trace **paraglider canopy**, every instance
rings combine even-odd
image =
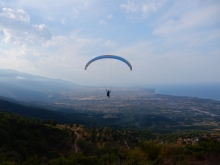
[[[105,59],[106,58],[119,60],[123,62],[129,66],[130,70],[132,70],[132,65],[125,59],[119,56],[113,55],[102,55],[98,56],[92,59],[86,64],[85,69],[86,70],[89,65],[93,62],[101,59]]]
[[[86,64],[84,69],[88,72],[91,73],[92,78],[91,82],[95,80],[97,85],[97,80],[99,81],[98,83],[103,87],[106,89],[106,93],[109,98],[110,96],[110,92],[107,91],[111,91],[112,87],[121,83],[128,82],[127,80],[126,73],[127,73],[133,69],[131,63],[122,57],[114,55],[102,55],[95,57],[88,61]]]

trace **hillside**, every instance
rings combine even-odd
[[[66,150],[67,146],[67,142],[66,138],[70,138],[68,131],[64,131],[45,126],[42,121],[29,118],[9,113],[0,112],[0,151],[0,157],[1,162],[9,160],[17,162],[21,162],[26,159],[30,157],[34,157],[35,155],[38,157],[42,157],[46,154],[49,159],[56,158],[62,150]]]
[[[57,79],[52,79],[34,75],[16,71],[17,70],[4,69],[0,69],[0,92],[1,96],[7,97],[19,100],[26,100],[45,101],[49,101],[51,93],[52,94],[54,94],[65,91],[69,91],[73,88],[77,86],[76,84],[66,81]]]
[[[48,109],[30,106],[25,105],[18,101],[7,98],[1,98],[0,101],[0,110],[3,111],[10,112],[37,119],[46,120],[54,120],[60,123],[68,123],[68,124],[72,123],[76,123],[88,125],[92,122],[91,121],[87,121],[87,119],[82,117],[89,115],[88,114],[84,114],[78,113],[76,112],[71,114],[63,112],[52,110],[48,110]]]
[[[81,125],[74,124],[69,126],[65,125],[56,124],[56,122],[49,122],[33,119],[10,113],[0,112],[0,164],[12,165],[31,164],[67,165],[78,164],[84,165],[91,164],[109,164],[126,165],[135,164],[144,165],[145,163],[162,165],[169,164],[193,164],[200,165],[204,164],[215,165],[220,162],[220,142],[217,141],[220,136],[217,134],[212,134],[204,132],[184,132],[176,134],[166,134],[168,135],[157,134],[148,131],[113,129],[108,127],[100,128],[87,128]],[[188,141],[187,143],[183,141],[179,142],[180,138],[185,139],[190,138],[198,139],[198,142]]]

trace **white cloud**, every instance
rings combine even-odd
[[[214,48],[209,45],[213,42],[215,42],[220,39],[219,33],[220,27],[219,29],[220,19],[216,16],[220,14],[220,5],[216,5],[213,1],[207,1],[204,3],[200,3],[200,1],[186,1],[186,3],[182,3],[181,1],[175,1],[166,14],[162,15],[156,22],[152,34],[157,37],[161,37],[160,40],[163,46],[173,50],[178,49],[183,51],[190,50],[192,51],[191,54],[196,52],[202,54],[207,53],[203,50],[210,51]]]
[[[84,82],[90,84],[92,77],[85,76],[84,66],[86,62],[95,56],[103,54],[114,54],[122,56],[131,62],[133,66],[133,71],[128,73],[130,79],[125,82],[146,83],[199,82],[220,81],[216,71],[220,69],[220,65],[218,64],[220,51],[219,47],[220,37],[220,17],[219,2],[212,0],[208,1],[202,0],[197,0],[193,1],[189,0],[184,1],[164,0],[139,0],[107,1],[95,0],[91,1],[71,0],[66,0],[61,3],[54,2],[54,0],[42,1],[19,0],[13,3],[4,2],[0,4],[8,7],[0,11],[0,66],[43,76],[70,80],[80,84]],[[105,25],[109,26],[100,26],[100,23]],[[125,18],[134,18],[133,20]]]
[[[66,0],[62,1],[62,3],[52,0],[39,0],[35,1],[23,0],[17,0],[10,4],[11,8],[15,8],[20,7],[20,8],[29,9],[29,13],[34,13],[34,16],[37,12],[37,17],[42,19],[49,18],[55,22],[60,22],[61,19],[64,18],[72,20],[73,19],[79,19],[79,17],[84,17],[85,19],[87,15],[91,14],[91,11],[93,8],[94,3],[95,5],[97,0]]]
[[[132,14],[137,14],[136,17],[143,18],[147,17],[149,14],[155,12],[160,8],[166,3],[166,0],[156,0],[152,2],[151,0],[128,0],[126,4],[121,4],[120,7],[125,10],[129,15],[130,13],[132,18]]]
[[[72,18],[75,18],[73,19],[78,18],[79,14],[79,10],[77,8],[73,7],[72,9],[72,13],[71,14]]]
[[[101,20],[100,19],[99,24],[106,25],[107,25],[107,22],[103,20]]]
[[[0,50],[0,66],[3,68],[9,68],[26,72],[33,70],[33,63],[28,61],[25,57],[24,54],[25,56],[24,52],[21,51],[19,47],[11,47],[8,49],[7,50],[7,45],[1,44],[1,47],[5,49]]]
[[[140,83],[144,84],[177,83],[212,83],[220,81],[217,75],[216,77],[217,70],[220,70],[220,65],[217,64],[220,59],[219,52],[220,54],[220,49],[212,49],[212,51],[207,52],[201,49],[200,45],[198,48],[193,46],[189,50],[188,47],[182,48],[180,49],[171,46],[168,50],[163,48],[167,45],[162,44],[162,46],[154,41],[149,42],[143,41],[135,44],[118,47],[113,54],[117,54],[122,56],[131,62],[133,68],[132,72],[129,77],[131,77],[131,83],[137,84]],[[205,46],[208,48],[203,47],[204,50],[209,49],[209,46]]]
[[[107,47],[116,47],[118,44],[115,42],[110,40],[106,40],[103,45]]]
[[[20,79],[21,80],[25,79],[25,77],[17,76],[16,75],[16,79]]]
[[[220,14],[220,7],[216,6],[209,6],[211,7],[198,8],[194,8],[190,10],[185,10],[185,12],[180,12],[178,18],[172,18],[172,16],[168,17],[162,24],[158,25],[158,27],[154,29],[153,34],[158,35],[168,35],[181,32],[190,31],[195,31],[199,30],[195,28],[205,27],[209,27],[216,23],[217,22],[215,21],[220,22],[220,19],[219,19],[215,16]],[[181,8],[180,6],[177,8]]]
[[[4,34],[4,39],[2,40],[6,43],[10,43],[11,41],[11,37],[12,39],[11,33],[6,30],[3,30]]]
[[[63,18],[62,17],[61,22],[63,25],[66,25],[66,20],[67,19]]]
[[[139,5],[133,1],[128,0],[126,4],[121,4],[121,6],[120,4],[121,8],[125,9],[127,13],[134,12],[138,12],[139,11],[138,8],[139,10]]]
[[[28,14],[26,12],[25,13],[23,9],[19,9],[16,11],[9,8],[3,8],[3,13],[1,15],[5,16],[9,18],[19,20],[19,21],[30,22],[30,18]]]
[[[50,31],[48,27],[47,29],[47,26],[43,24],[39,24],[41,25],[32,25],[33,29],[32,29],[35,34],[35,36],[37,36],[44,40],[50,40],[52,36],[51,32]]]
[[[146,3],[142,4],[142,12],[143,12],[142,16],[144,17],[148,16],[148,14],[152,12],[156,12],[159,8],[163,6],[163,3],[161,2],[156,2],[154,3]]]
[[[110,19],[114,18],[113,17],[112,13],[111,15],[110,13],[107,17]]]
[[[30,23],[30,16],[22,9],[15,10],[8,8],[3,8],[3,13],[0,13],[0,30],[2,30],[4,34],[4,38],[3,40],[7,43],[11,42],[14,43],[20,43],[30,41],[35,41],[33,40],[37,38],[41,39],[46,40],[50,39],[52,35],[49,29],[43,24],[38,25],[34,25]]]

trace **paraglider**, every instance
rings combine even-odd
[[[118,63],[122,63],[121,62],[125,64],[129,67],[130,71],[132,71],[132,66],[129,61],[128,61],[124,58],[119,56],[113,55],[102,55],[98,56],[94,58],[93,57],[90,61],[89,60],[85,66],[85,70],[87,70],[88,67],[94,62],[99,63],[95,61],[103,60],[104,63],[105,60],[104,59],[112,61],[112,59],[120,62]],[[98,71],[101,72],[106,71],[106,74],[107,75],[102,76],[103,78],[106,77],[113,77],[111,76],[110,76],[108,72],[110,71],[108,69],[107,72],[105,68],[105,67],[113,64],[105,64],[104,68],[99,68]],[[106,88],[106,93],[108,98],[110,98],[111,89],[108,85],[108,88]],[[117,73],[118,69],[117,67],[111,66],[115,70],[113,74],[115,74]],[[95,76],[99,76],[99,78],[101,77],[98,75],[102,75],[99,73],[95,74]],[[115,78],[110,78],[112,79],[117,79],[113,76]],[[107,80],[110,81],[114,81],[112,80]]]
[[[110,97],[111,90],[107,90],[106,88],[107,97],[111,98]]]

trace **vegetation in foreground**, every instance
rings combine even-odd
[[[70,164],[81,165],[94,164],[99,165],[103,164],[108,165],[137,165],[156,164],[160,165],[181,164],[185,165],[190,164],[196,165],[203,164],[216,164],[220,163],[220,148],[219,135],[217,134],[199,131],[194,132],[190,131],[168,134],[159,134],[154,132],[137,130],[127,130],[123,129],[119,130],[106,127],[102,128],[85,128],[84,126],[75,124],[65,125],[59,125],[56,121],[37,120],[5,112],[0,112],[0,164],[9,165],[32,164],[66,165]]]

